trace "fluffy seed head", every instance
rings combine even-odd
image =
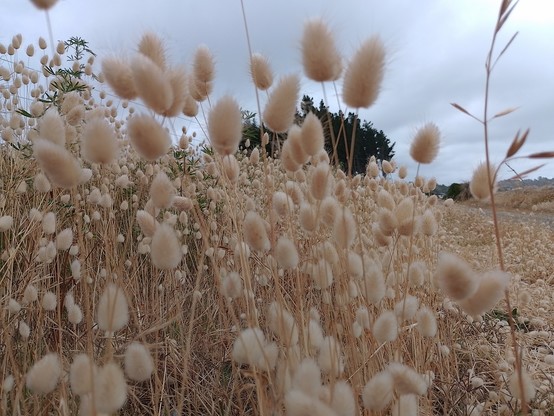
[[[44,193],[49,192],[51,189],[51,185],[46,176],[41,172],[39,172],[35,177],[33,183],[34,188],[39,192]]]
[[[66,142],[66,132],[64,123],[62,118],[59,114],[56,107],[52,105],[41,118],[39,124],[39,137],[42,139],[47,140],[55,144],[62,146],[64,146]]]
[[[56,235],[56,248],[59,250],[69,250],[70,247],[73,242],[73,230],[70,228],[66,228],[58,233],[58,235]]]
[[[69,151],[63,147],[43,139],[37,139],[33,146],[33,153],[40,167],[45,173],[52,184],[67,189],[72,188],[80,183],[81,176],[81,168],[78,162]]]
[[[0,232],[4,232],[10,229],[13,225],[13,217],[7,215],[5,216],[0,217]]]
[[[55,310],[57,303],[57,298],[54,292],[46,292],[43,296],[42,301],[41,303],[44,310],[49,311]]]
[[[127,300],[122,289],[113,284],[109,284],[100,297],[97,308],[97,320],[99,329],[104,331],[113,332],[121,329],[128,323],[129,315]]]
[[[419,413],[417,398],[417,396],[412,394],[407,394],[399,397],[392,407],[391,416],[417,416]]]
[[[277,85],[272,91],[269,98],[263,113],[263,120],[269,129],[277,133],[285,133],[293,123],[299,94],[300,82],[297,75],[289,75],[282,77]]]
[[[155,176],[151,184],[150,191],[150,197],[155,207],[160,209],[165,208],[171,208],[175,194],[175,189],[171,181],[168,177],[165,172],[161,171]]]
[[[166,62],[165,49],[162,40],[156,34],[151,32],[146,32],[142,37],[138,45],[138,51],[147,57],[151,60],[162,70],[166,70]]]
[[[481,162],[478,167],[474,170],[472,178],[470,182],[470,191],[474,198],[481,200],[488,200],[490,197],[489,180],[489,176],[487,172],[487,166],[486,162]],[[490,167],[490,173],[491,181],[493,181],[493,192],[496,192],[497,185],[495,179],[495,166],[491,164]]]
[[[213,81],[215,74],[215,68],[213,56],[207,46],[202,45],[197,48],[194,56],[193,63],[193,73],[196,80],[206,83]]]
[[[436,273],[439,286],[446,295],[453,300],[460,301],[468,298],[476,293],[479,285],[479,280],[477,276],[470,266],[462,259],[452,253],[440,252]]]
[[[380,411],[385,409],[392,401],[394,393],[394,381],[391,374],[386,371],[382,371],[373,376],[364,387],[362,394],[362,399],[365,407],[372,411]]]
[[[119,366],[112,361],[99,369],[94,379],[94,386],[96,410],[103,413],[110,414],[117,412],[124,404],[127,398],[127,386],[123,372]]]
[[[365,41],[360,47],[346,68],[343,85],[343,100],[350,108],[366,108],[372,105],[376,100],[378,96],[383,77],[385,62],[385,50],[382,42],[379,37],[374,36]]]
[[[458,302],[459,306],[470,316],[478,316],[483,314],[492,309],[503,297],[507,286],[510,280],[510,274],[497,270],[484,273],[478,280],[478,287],[475,293],[469,297]]]
[[[48,235],[54,233],[56,228],[56,217],[54,213],[52,212],[48,212],[43,216],[42,223],[43,232]]]
[[[357,407],[356,400],[352,388],[346,381],[340,380],[334,384],[332,391],[331,398],[331,406],[335,411],[338,416],[355,416]]]
[[[321,383],[321,372],[316,362],[311,358],[305,358],[300,364],[294,374],[292,382],[293,387],[312,397],[317,397],[322,386]]]
[[[143,55],[136,55],[133,60],[131,67],[135,88],[138,95],[148,107],[158,114],[164,114],[171,106],[173,102],[173,91],[168,78],[160,67],[149,58]]]
[[[437,324],[435,316],[432,310],[427,307],[423,306],[419,310],[416,315],[417,323],[417,329],[422,336],[431,338],[435,336],[437,331]]]
[[[338,377],[343,372],[344,368],[343,360],[341,355],[340,344],[331,336],[326,336],[320,345],[320,349],[317,360],[320,367],[323,372],[333,377]]]
[[[237,150],[239,144],[242,137],[242,117],[239,105],[231,96],[224,96],[212,107],[208,119],[208,132],[211,144],[215,151],[224,156],[234,154]]]
[[[269,327],[280,339],[286,346],[297,345],[299,338],[298,328],[292,314],[289,312],[276,302],[272,302],[268,309],[268,323]]]
[[[75,356],[70,367],[69,378],[71,389],[73,393],[80,396],[88,393],[92,391],[94,376],[97,370],[96,366],[87,354],[82,353]]]
[[[350,209],[348,208],[344,208],[339,211],[335,219],[333,230],[334,238],[338,246],[342,248],[349,248],[352,244],[356,236],[357,229],[356,222]]]
[[[134,100],[138,95],[133,76],[133,72],[129,63],[127,60],[119,57],[110,57],[104,59],[102,63],[102,72],[108,84],[112,89],[121,99]]]
[[[222,169],[223,176],[227,178],[231,183],[235,183],[238,181],[240,172],[240,166],[235,156],[231,154],[232,155],[227,155],[223,157],[221,161]]]
[[[431,122],[426,124],[418,130],[411,144],[410,151],[411,156],[416,162],[424,164],[432,163],[438,154],[440,142],[440,131],[436,124]]]
[[[163,223],[157,227],[152,239],[151,248],[151,257],[153,265],[159,269],[168,270],[175,269],[181,261],[183,253],[182,252],[180,243],[174,230],[170,225]]]
[[[536,389],[533,381],[525,369],[521,369],[521,380],[516,369],[509,379],[509,389],[513,396],[518,399],[523,400],[527,402],[531,401],[536,395]],[[521,390],[520,383],[523,387],[523,393]]]
[[[310,184],[310,188],[311,194],[315,199],[320,200],[324,199],[329,193],[329,165],[325,163],[319,163],[313,171]]]
[[[438,225],[435,216],[432,211],[428,209],[424,213],[421,218],[421,232],[427,236],[431,236],[435,235],[438,229]]]
[[[387,369],[392,375],[396,392],[400,395],[414,394],[419,395],[424,395],[426,392],[428,387],[424,378],[412,368],[403,364],[396,362],[391,362]]]
[[[125,372],[130,379],[134,381],[141,382],[149,379],[151,376],[154,369],[154,362],[148,350],[144,344],[133,342],[127,348],[125,352],[124,363]]]
[[[241,296],[243,292],[242,281],[239,274],[236,272],[230,272],[221,278],[221,284],[220,288],[222,296],[229,299],[235,299]]]
[[[139,225],[143,234],[147,237],[151,237],[153,236],[157,226],[157,222],[153,216],[144,210],[138,210],[136,214],[136,218]]]
[[[167,153],[171,145],[171,139],[167,131],[150,115],[143,114],[132,117],[128,124],[128,135],[133,146],[140,155],[147,160],[152,161],[157,159]]]
[[[261,90],[264,91],[270,88],[273,82],[273,75],[268,59],[262,55],[255,52],[251,57],[250,67],[250,71],[252,79],[256,87]]]
[[[397,319],[395,313],[391,311],[385,311],[376,319],[373,325],[372,331],[375,338],[380,344],[393,341],[397,338],[398,334],[398,328]]]
[[[310,396],[298,390],[291,390],[286,393],[284,403],[287,416],[304,416],[308,415],[329,416],[337,416],[337,413],[329,406],[317,397]]]
[[[83,158],[91,163],[108,164],[117,157],[118,146],[113,128],[102,118],[96,117],[87,121],[82,133],[81,144],[81,153]]]
[[[198,105],[197,103],[191,95],[187,93],[185,96],[183,103],[183,107],[182,110],[183,114],[189,117],[195,117],[198,113]]]
[[[308,203],[302,203],[299,210],[299,222],[301,227],[306,231],[314,231],[317,226],[317,219],[315,211],[313,207]]]
[[[301,144],[305,153],[311,156],[318,154],[324,147],[324,133],[322,124],[318,117],[314,113],[310,112],[306,117],[302,125],[301,136]]]
[[[284,269],[294,269],[298,264],[299,260],[299,256],[296,248],[293,242],[288,238],[284,236],[280,236],[277,242],[274,249],[274,256],[276,259],[279,266]]]
[[[166,72],[173,94],[173,100],[171,106],[162,114],[167,117],[174,117],[180,114],[184,107],[186,98],[188,94],[187,87],[187,77],[183,67],[176,68],[172,68]]]
[[[232,359],[239,364],[246,364],[253,365],[263,359],[264,347],[266,344],[266,340],[264,335],[260,328],[248,328],[243,330],[233,344]]]
[[[324,21],[320,19],[313,19],[305,23],[303,35],[301,42],[303,68],[307,77],[318,82],[332,81],[338,79],[342,70],[342,62],[331,31]]]
[[[251,249],[264,252],[270,250],[270,243],[264,222],[260,216],[254,211],[248,211],[245,216],[243,223],[243,233],[245,241],[250,247]]]
[[[419,301],[417,297],[408,294],[405,297],[395,304],[394,310],[400,322],[401,321],[412,319],[415,315],[418,309],[419,305]]]
[[[49,353],[36,362],[34,364],[26,375],[26,386],[34,393],[43,395],[52,392],[56,386],[62,373],[62,369],[60,360],[57,354],[53,353]]]

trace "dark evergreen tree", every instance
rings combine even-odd
[[[352,111],[345,116],[342,112],[334,113],[329,112],[322,99],[316,108],[312,97],[304,95],[300,103],[300,107],[295,116],[295,122],[300,125],[309,112],[313,112],[321,121],[324,128],[325,140],[325,147],[330,157],[331,163],[338,164],[343,170],[347,171],[349,167],[348,162],[351,153],[353,154],[351,166],[351,174],[364,173],[369,157],[374,156],[379,161],[392,159],[394,155],[394,149],[395,143],[391,143],[389,139],[382,130],[375,129],[372,123],[367,121],[358,119]],[[256,114],[248,111],[243,111],[243,120],[244,125],[242,147],[245,145],[245,141],[249,139],[252,148],[261,144],[260,127],[256,120]],[[270,137],[270,142],[266,148],[267,154],[274,154],[279,148],[286,135],[274,135],[269,131]],[[354,143],[353,152],[350,146]],[[353,137],[354,127],[356,132]]]

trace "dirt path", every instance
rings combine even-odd
[[[512,222],[532,224],[533,226],[546,227],[554,232],[554,213],[534,212],[530,210],[524,210],[500,208],[497,212],[500,221],[508,221]],[[481,206],[483,207],[462,204],[467,207],[467,209],[475,212],[492,220],[492,214],[490,206]]]

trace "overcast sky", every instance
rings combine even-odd
[[[425,177],[435,176],[440,184],[468,180],[474,167],[484,158],[483,130],[480,124],[452,108],[449,103],[456,102],[478,115],[482,114],[485,76],[484,65],[500,0],[386,0],[244,0],[253,50],[269,57],[276,76],[302,72],[299,42],[304,22],[311,17],[323,17],[333,29],[344,57],[348,59],[363,40],[376,33],[381,36],[388,50],[388,63],[381,95],[374,106],[360,112],[360,117],[370,121],[396,144],[396,160],[410,167],[411,175],[416,174],[407,152],[414,133],[424,122],[433,121],[441,128],[443,139],[439,156],[432,165],[423,166],[421,172]],[[203,43],[210,48],[216,59],[215,96],[232,93],[243,108],[256,110],[255,97],[248,73],[248,52],[240,4],[240,0],[165,0],[153,1],[131,0],[60,0],[50,13],[55,40],[65,40],[75,35],[86,39],[99,58],[116,53],[132,54],[143,31],[154,31],[167,41],[168,55],[174,64],[189,64],[197,46]],[[518,111],[491,123],[491,148],[493,160],[500,161],[518,129],[531,128],[531,134],[521,154],[554,149],[554,0],[521,0],[499,38],[499,51],[516,30],[520,34],[495,69],[491,91],[491,114],[509,107],[519,107]],[[35,9],[28,0],[0,0],[3,7],[0,16],[0,42],[8,44],[15,33],[23,33],[24,46],[41,36],[48,38],[45,14]],[[317,103],[322,96],[321,86],[303,77],[302,92],[314,96]],[[554,177],[554,162],[531,176]],[[522,172],[537,162],[515,161],[511,167]],[[331,108],[336,107],[334,94],[329,96]],[[513,175],[505,168],[502,178]]]

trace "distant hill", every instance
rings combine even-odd
[[[554,179],[551,179],[543,177],[539,177],[535,179],[513,180],[506,180],[498,182],[498,189],[501,191],[509,190],[528,187],[533,187],[537,188],[542,187],[554,187]]]

